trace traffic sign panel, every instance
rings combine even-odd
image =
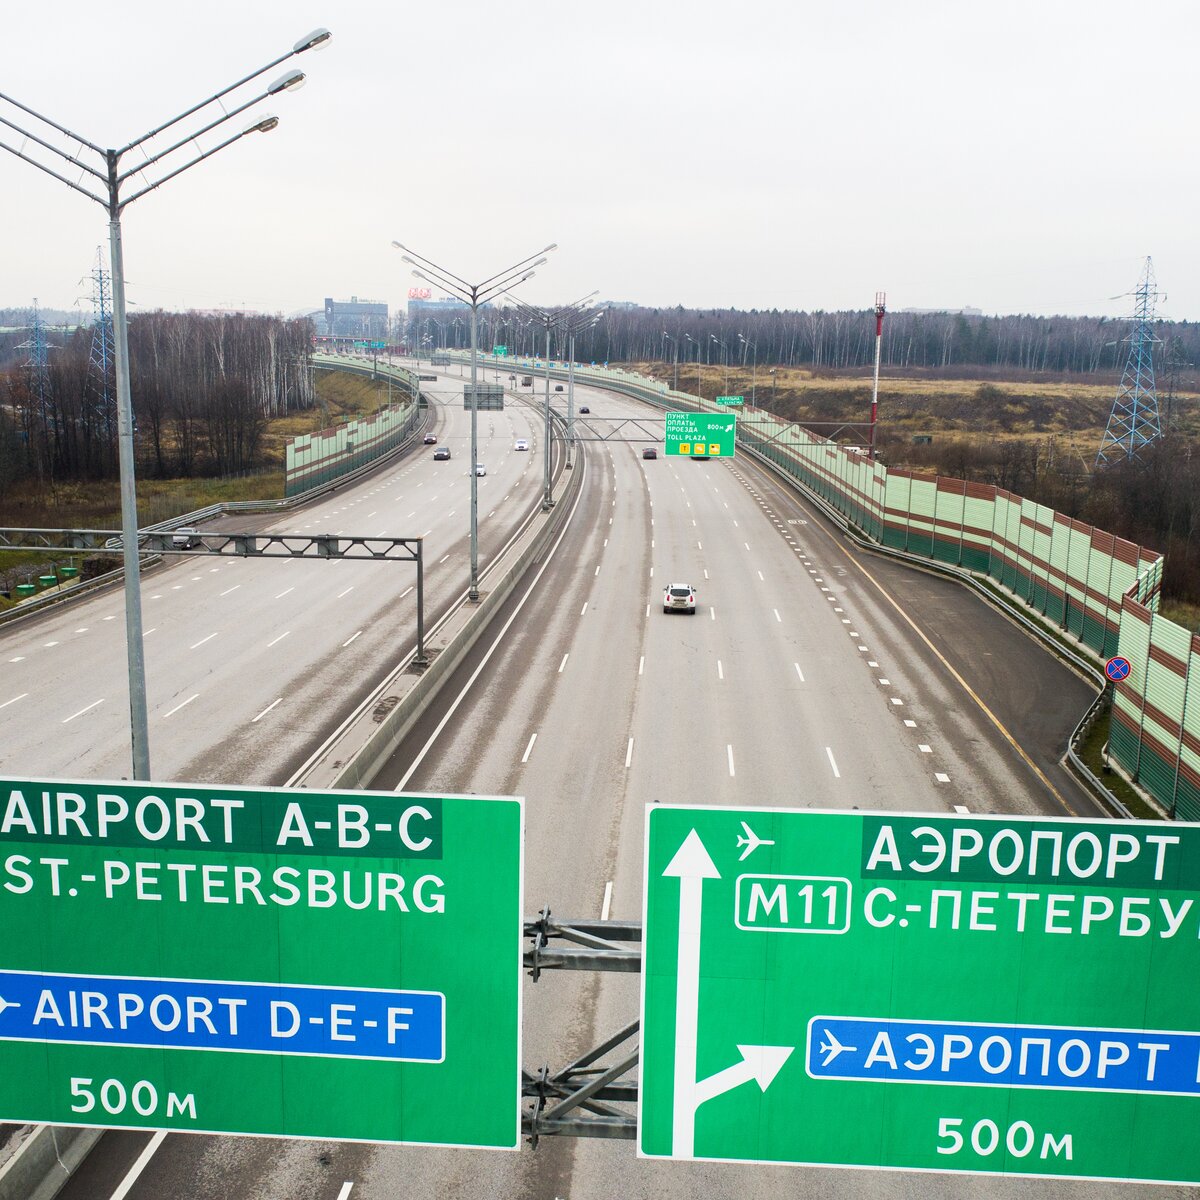
[[[715,401],[718,405],[729,406],[740,406],[744,404],[744,396],[716,396]]]
[[[0,1120],[516,1149],[519,1142],[522,802],[517,799],[15,779],[0,779],[0,918],[6,933],[0,959],[0,1034],[7,1068],[0,1075]]]
[[[1120,656],[1116,656],[1108,660],[1105,665],[1106,675],[1110,681],[1119,682],[1127,678],[1131,670],[1131,665],[1128,659]]]
[[[653,806],[647,816],[639,1152],[641,1156],[881,1167],[1190,1183],[1200,1181],[1200,1147],[1174,1135],[1200,1098],[1200,1017],[1193,999],[1200,972],[1200,825]]]
[[[731,413],[715,413],[668,411],[665,415],[664,448],[667,455],[700,455],[712,457],[728,457],[734,455],[736,438],[736,415]]]

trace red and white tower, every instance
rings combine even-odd
[[[876,324],[876,336],[873,389],[868,437],[868,451],[870,460],[874,461],[876,456],[875,437],[877,418],[882,333],[883,321],[886,309],[886,294],[880,291],[876,296],[875,308]]]

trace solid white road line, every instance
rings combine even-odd
[[[63,720],[62,723],[67,723],[82,715],[105,701],[102,697],[101,699],[94,702]]]
[[[735,773],[733,752],[732,745],[727,744],[727,751],[728,769],[730,777],[734,777]]]
[[[216,637],[218,633],[214,632],[189,647],[191,651],[201,646]]]
[[[610,914],[613,884],[611,880],[606,882],[601,912],[601,920],[608,921]]]
[[[414,590],[414,586],[410,585],[405,591],[400,594],[399,599],[403,599],[405,597]]]
[[[805,678],[800,666],[798,663],[793,663],[794,667],[799,678],[800,682],[805,682]]]
[[[567,654],[564,654],[557,672],[562,674],[567,663],[569,656],[569,651]]]
[[[638,674],[640,677],[643,673],[644,665],[644,656],[639,657],[639,663]]]
[[[625,767],[628,768],[631,763],[634,741],[634,740],[631,736],[628,741],[626,758],[625,759]]]
[[[186,700],[162,715],[164,719],[168,718],[198,698],[198,694],[194,694]]]
[[[349,594],[353,590],[353,586],[347,588],[336,596],[337,599],[340,599]]]
[[[527,763],[531,752],[538,736],[536,732],[531,735],[521,760],[522,765],[523,764]]]
[[[129,1193],[167,1135],[167,1130],[159,1130],[154,1135],[132,1166],[115,1191],[111,1195],[109,1200],[125,1200]]]
[[[589,603],[585,602],[581,610],[580,614],[581,618],[585,614],[587,610],[588,604]]]
[[[271,648],[290,634],[290,631],[286,631],[267,644],[267,648]]]
[[[835,778],[840,778],[840,774],[831,747],[826,747],[827,755]]]
[[[0,709],[1,709],[26,697],[30,693],[22,693],[1,704],[0,702]]]
[[[220,593],[219,592],[219,597],[223,597],[229,594],[233,591],[238,589],[242,585],[234,585],[234,586]]]
[[[723,669],[722,664],[719,659],[717,662],[717,669],[718,677],[721,681],[724,677],[723,674]]]
[[[338,1195],[337,1200],[349,1200],[350,1195],[354,1185],[353,1181],[348,1181],[343,1183],[342,1187]]]
[[[284,597],[291,592],[295,590],[294,586],[286,589],[274,597],[277,600]],[[289,559],[285,561],[294,561]]]
[[[251,723],[255,723],[281,703],[282,697],[279,697],[252,719]]]
[[[359,637],[360,637],[363,631],[360,630],[355,633],[346,641],[342,645],[342,649],[348,646]]]

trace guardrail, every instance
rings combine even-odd
[[[1131,818],[1129,810],[1082,761],[1077,748],[1102,710],[1107,694],[1106,680],[1100,668],[1101,658],[1081,642],[1079,652],[1065,639],[1062,626],[1056,627],[1030,613],[1035,592],[1031,585],[1025,597],[1017,596],[988,574],[888,545],[858,524],[800,476],[799,470],[788,471],[784,453],[774,455],[762,452],[754,435],[743,437],[743,427],[739,421],[739,446],[789,485],[797,488],[856,544],[863,548],[951,578],[975,592],[982,600],[1000,610],[1100,688],[1069,739],[1065,757],[1071,767],[1115,815]],[[673,405],[704,411],[722,411],[718,406],[688,394],[671,391],[664,383],[612,368],[597,369],[575,366],[575,381],[596,385],[663,408]],[[882,535],[885,525],[880,512],[873,520],[867,503],[860,499],[847,506]],[[511,361],[518,371],[546,373],[545,360],[532,365],[531,360],[488,360],[489,364]],[[566,378],[570,368],[551,364],[549,371],[552,378]],[[849,456],[848,452],[820,439],[831,451]],[[1029,561],[1029,574],[1035,574],[1032,556]]]

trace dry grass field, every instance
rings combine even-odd
[[[895,466],[928,465],[928,456],[906,450],[916,436],[988,446],[998,441],[1019,440],[1045,445],[1054,440],[1056,454],[1077,459],[1082,469],[1090,471],[1101,443],[1119,381],[1044,380],[962,379],[880,375],[878,437],[888,445],[887,461]],[[872,380],[870,370],[839,374],[784,367],[747,370],[708,365],[700,367],[700,390],[705,399],[724,394],[741,395],[785,419],[798,421],[820,434],[845,442],[862,442],[870,411]],[[1200,441],[1200,393],[1189,379],[1189,390],[1177,392],[1174,402],[1177,429],[1186,436]],[[640,363],[633,367],[646,374],[673,383],[672,364]],[[697,366],[679,364],[679,389],[693,393],[697,391]],[[1165,420],[1166,400],[1160,391],[1159,403]]]

